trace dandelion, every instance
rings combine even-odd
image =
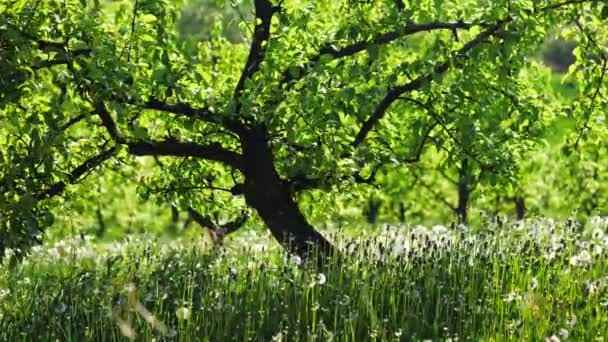
[[[298,266],[302,265],[302,258],[296,255],[292,255],[290,259],[290,261],[294,264]]]
[[[584,266],[590,264],[592,260],[591,254],[586,250],[583,250],[583,251],[576,255],[570,258],[569,262],[571,266],[577,267],[578,266]]]
[[[532,278],[530,286],[531,289],[536,289],[538,286],[538,280],[536,278]]]
[[[273,336],[272,337],[271,341],[275,342],[279,342],[283,341],[283,333],[281,332],[279,332]]]
[[[54,312],[58,314],[62,314],[66,311],[67,307],[65,303],[61,302],[59,302],[59,304],[55,307]]]
[[[178,319],[183,321],[188,320],[191,316],[191,311],[188,307],[182,306],[184,307],[181,307],[176,310],[176,315]]]
[[[340,305],[345,306],[349,305],[351,302],[351,300],[349,296],[345,294],[339,302]]]
[[[576,315],[572,315],[566,322],[567,326],[571,328],[573,328],[577,323],[578,319]]]
[[[601,240],[603,238],[604,234],[603,230],[599,228],[597,228],[593,230],[592,234],[592,238],[595,240]]]
[[[319,273],[318,275],[317,273],[317,284],[320,285],[324,285],[326,282],[326,277],[323,273]]]
[[[595,245],[593,248],[593,256],[600,256],[602,254],[603,250],[602,246],[600,245]]]
[[[504,302],[509,303],[522,300],[521,299],[521,295],[518,294],[514,292],[511,292],[507,294],[503,299]]]

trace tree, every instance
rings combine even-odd
[[[47,1],[14,1],[0,5],[1,60],[0,105],[3,137],[0,210],[3,216],[0,249],[26,246],[53,220],[48,211],[54,198],[113,158],[135,166],[133,157],[150,156],[164,159],[155,169],[156,174],[142,180],[142,195],[162,195],[183,208],[229,208],[240,214],[244,206],[254,209],[278,241],[292,253],[306,257],[312,244],[323,256],[335,253],[330,242],[307,221],[297,202],[304,192],[352,190],[351,184],[374,184],[377,175],[419,160],[428,145],[457,148],[461,143],[457,137],[434,139],[437,127],[447,134],[449,126],[477,127],[489,105],[497,129],[508,135],[540,117],[544,103],[530,100],[539,93],[520,77],[529,56],[541,45],[547,30],[589,12],[588,35],[602,38],[598,0],[481,2],[476,0],[403,2],[364,1],[254,1],[254,16],[249,43],[232,43],[216,35],[209,41],[200,43],[195,54],[184,54],[174,32],[175,10],[170,0],[125,2],[130,11],[112,9],[112,4],[79,2]],[[504,159],[493,159],[493,151],[480,151],[479,160],[486,160],[499,175]],[[467,116],[447,115],[440,120],[435,114],[455,111]]]

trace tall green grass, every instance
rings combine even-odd
[[[590,341],[608,336],[607,239],[604,235],[606,221],[596,218],[587,228],[541,220],[519,225],[492,226],[481,232],[471,233],[463,227],[452,230],[442,227],[391,227],[355,240],[335,239],[346,257],[332,262],[323,270],[308,267],[282,254],[271,244],[264,248],[258,238],[244,237],[233,240],[228,250],[220,251],[202,247],[200,241],[160,241],[133,239],[121,244],[100,247],[76,240],[40,249],[16,269],[2,268],[0,272],[0,341],[88,341],[154,340],[187,341],[358,341],[471,340]]]

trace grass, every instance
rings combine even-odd
[[[470,232],[463,227],[453,231],[443,227],[389,227],[350,241],[337,240],[341,248],[349,257],[346,261],[333,263],[322,272],[299,265],[296,259],[286,257],[262,235],[249,234],[231,241],[225,251],[209,250],[199,240],[166,242],[142,238],[101,246],[77,240],[66,241],[39,249],[21,265],[14,269],[0,268],[0,340],[13,341],[47,340],[74,341],[168,340],[183,341],[300,341],[329,340],[340,341],[483,340],[487,341],[602,340],[608,328],[607,253],[606,220],[594,219],[587,228],[555,223],[550,220],[536,220],[523,224],[491,225],[482,232]]]

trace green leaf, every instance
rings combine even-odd
[[[366,49],[369,59],[373,61],[377,59],[378,59],[379,53],[379,48],[377,44],[369,44]]]
[[[604,5],[601,11],[600,15],[600,19],[604,20],[608,19],[608,4],[606,5]]]
[[[139,125],[135,125],[135,126],[133,129],[133,134],[136,138],[141,139],[143,140],[149,138],[148,131],[145,127]]]
[[[151,14],[144,14],[140,16],[140,20],[144,23],[146,24],[150,24],[155,22],[157,21],[157,17]]]

